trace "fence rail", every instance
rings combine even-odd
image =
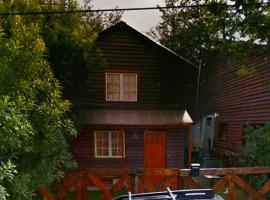
[[[60,186],[58,192],[54,195],[46,189],[38,189],[39,193],[48,200],[62,200],[69,192],[74,191],[75,193],[75,200],[84,200],[88,199],[88,190],[91,188],[97,188],[102,194],[102,200],[111,200],[116,192],[122,188],[124,188],[133,193],[138,192],[145,192],[162,191],[169,187],[173,190],[191,188],[203,188],[202,184],[198,181],[190,176],[190,169],[165,168],[159,169],[125,169],[99,169],[101,168],[72,172],[67,172],[63,182]],[[270,181],[266,183],[263,187],[257,190],[244,179],[241,175],[260,174],[270,174],[270,167],[251,167],[249,168],[202,168],[200,171],[200,176],[210,175],[215,176],[220,176],[220,179],[212,185],[213,191],[217,192],[225,189],[226,187],[228,193],[226,198],[229,200],[234,200],[236,196],[236,192],[237,188],[241,188],[246,193],[248,197],[247,199],[256,200],[266,200],[265,194],[270,190]]]

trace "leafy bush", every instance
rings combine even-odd
[[[270,166],[270,123],[268,123],[263,126],[247,126],[244,131],[245,144],[241,152],[240,159],[240,163],[241,165],[246,167],[263,166]],[[260,175],[252,175],[248,176],[248,178],[252,185],[256,187],[258,189],[262,187],[266,182],[270,180],[270,178],[267,174],[264,174]]]
[[[68,141],[76,135],[76,131],[71,120],[68,117],[70,103],[61,98],[61,88],[58,82],[55,78],[48,63],[44,58],[46,50],[45,45],[39,33],[40,29],[39,25],[35,23],[26,24],[22,17],[16,16],[9,20],[10,25],[9,34],[1,34],[0,41],[0,121],[0,161],[7,164],[9,160],[14,164],[9,166],[10,170],[16,169],[17,173],[14,177],[12,181],[6,181],[12,175],[9,171],[5,170],[6,178],[1,181],[1,196],[13,200],[28,200],[34,198],[36,189],[40,187],[48,187],[57,179],[63,177],[63,170],[72,168],[76,166],[68,149]]]

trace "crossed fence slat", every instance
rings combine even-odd
[[[201,185],[190,177],[190,169],[184,169],[168,168],[166,169],[139,169],[135,171],[133,170],[105,169],[93,169],[77,172],[70,172],[66,174],[64,181],[58,192],[54,195],[47,190],[43,189],[38,190],[39,193],[48,200],[62,200],[71,190],[75,190],[75,200],[86,200],[88,197],[88,187],[93,186],[99,190],[102,194],[102,200],[111,200],[115,192],[124,187],[133,193],[134,191],[143,192],[149,192],[165,190],[169,186],[172,190],[190,188],[202,188]],[[249,196],[249,200],[267,200],[264,196],[270,189],[270,181],[264,185],[261,189],[257,190],[238,175],[255,174],[270,173],[270,167],[257,167],[253,168],[230,168],[208,169],[201,169],[200,175],[216,175],[223,176],[212,187],[213,191],[217,192],[227,187],[228,191],[227,200],[234,200],[236,196],[236,186],[242,188]],[[102,180],[102,177],[119,178],[109,189]],[[159,181],[151,181],[154,176],[159,177]]]

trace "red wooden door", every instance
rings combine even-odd
[[[144,167],[147,168],[165,168],[166,166],[166,131],[158,130],[146,130],[144,134]]]

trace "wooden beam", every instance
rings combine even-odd
[[[179,171],[179,169],[175,168],[146,168],[142,169],[138,169],[138,173],[143,175],[146,176],[173,176],[178,175]]]
[[[58,199],[54,197],[50,192],[45,189],[39,189],[36,191],[42,195],[43,198],[44,196],[44,200],[46,197],[46,200],[56,200]]]
[[[231,174],[265,174],[270,173],[270,167],[245,167],[243,168],[201,168],[200,171],[200,176],[207,175],[214,175],[221,176]],[[190,169],[180,169],[179,172],[181,177],[190,176]]]
[[[189,125],[189,140],[188,155],[188,167],[190,168],[191,167],[192,157],[192,146],[193,148],[192,139],[192,125]]]

